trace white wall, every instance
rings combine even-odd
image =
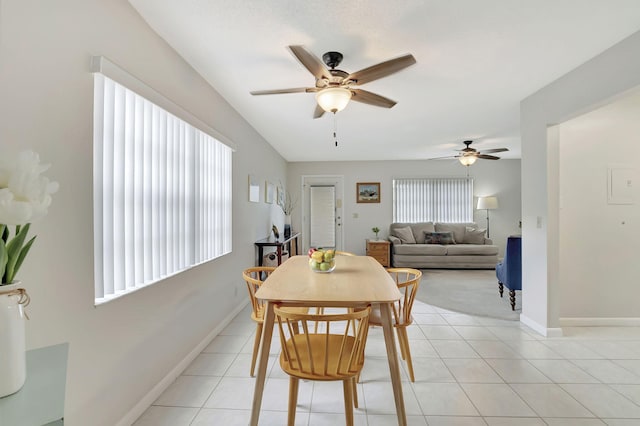
[[[636,261],[640,253],[640,186],[636,180],[633,190],[636,204],[607,204],[607,170],[609,166],[626,166],[635,169],[638,176],[636,159],[640,157],[640,94],[636,93],[616,102],[559,125],[559,185],[560,207],[559,218],[560,234],[559,245],[560,259],[559,280],[561,288],[561,305],[559,309],[562,324],[569,322],[579,324],[587,320],[593,323],[604,318],[625,318],[640,317],[640,307],[637,302],[640,297],[640,288],[634,284],[640,274],[640,262]]]
[[[558,251],[559,243],[559,212],[557,195],[558,181],[558,145],[552,136],[549,140],[547,132],[549,127],[575,117],[610,102],[613,98],[640,85],[640,56],[636,54],[640,49],[640,33],[636,33],[564,76],[525,99],[521,103],[522,177],[523,255],[523,310],[521,320],[544,334],[558,327],[560,294]],[[574,296],[580,298],[580,293]]]
[[[288,164],[287,179],[288,189],[300,191],[301,175],[344,175],[343,230],[345,243],[344,250],[360,254],[365,254],[365,238],[375,238],[371,228],[377,225],[381,230],[379,237],[385,239],[388,235],[388,228],[392,220],[392,179],[404,177],[466,177],[466,169],[455,160],[387,161],[337,162],[294,162]],[[500,255],[503,255],[507,236],[519,232],[518,224],[520,220],[520,160],[484,161],[480,160],[469,169],[470,177],[474,177],[474,191],[476,196],[485,196],[494,195],[498,197],[500,208],[490,212],[490,222],[491,236],[495,243],[500,246]],[[373,204],[356,203],[356,182],[381,182],[381,202]],[[300,230],[302,208],[298,206],[292,215],[292,225],[295,230]],[[481,226],[486,226],[486,211],[475,211],[475,221]]]
[[[284,222],[278,206],[264,204],[264,180],[285,182],[286,163],[209,85],[151,30],[125,0],[58,0],[54,2],[30,0],[3,0],[0,6],[0,155],[29,148],[38,152],[43,160],[53,164],[47,175],[60,182],[60,191],[55,195],[49,215],[32,227],[38,238],[18,277],[31,295],[32,302],[28,308],[27,343],[29,349],[65,342],[70,342],[64,423],[68,425],[112,426],[125,416],[147,393],[247,299],[241,270],[254,264],[254,241],[268,235],[273,221]],[[89,61],[92,55],[104,55],[226,136],[238,146],[233,158],[233,253],[168,279],[123,298],[95,308],[93,302],[92,173],[92,122],[93,80],[89,70]],[[248,203],[247,174],[252,172],[262,180],[260,203]]]

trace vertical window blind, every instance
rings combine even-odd
[[[219,141],[102,74],[94,73],[94,223],[95,301],[99,304],[153,283],[192,267],[230,252],[232,243],[232,149]]]
[[[393,222],[423,222],[427,221],[440,222],[473,222],[473,180],[469,178],[407,178],[407,179],[393,179]]]

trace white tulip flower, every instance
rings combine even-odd
[[[38,154],[32,151],[25,151],[20,153],[17,159],[12,161],[4,157],[0,158],[0,224],[9,225],[21,225],[32,222],[46,215],[51,202],[51,195],[58,190],[58,182],[51,182],[41,174],[48,169],[51,165],[41,165]]]
[[[16,274],[35,239],[34,237],[27,241],[26,238],[31,222],[45,216],[51,203],[51,197],[58,189],[58,182],[52,182],[41,174],[51,166],[41,164],[38,154],[32,151],[24,151],[15,159],[11,159],[6,156],[0,157],[0,285],[12,283]],[[14,238],[10,238],[9,226],[16,226]]]

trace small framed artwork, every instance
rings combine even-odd
[[[267,181],[265,184],[265,202],[268,203],[272,204],[274,202],[275,196],[275,186],[274,184]]]
[[[277,204],[280,206],[284,206],[284,190],[282,186],[277,186]]]
[[[357,203],[380,203],[380,183],[368,182],[359,182],[356,184],[357,194]]]
[[[250,174],[249,174],[248,178],[249,188],[249,201],[252,202],[259,202],[260,192],[260,188],[258,180],[256,179],[254,175]]]

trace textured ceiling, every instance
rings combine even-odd
[[[640,29],[640,0],[408,0],[399,1],[203,0],[129,0],[149,25],[178,52],[288,161],[422,159],[456,154],[464,139],[472,139],[477,149],[508,147],[510,152],[498,154],[503,158],[520,158],[519,119],[519,101]],[[340,69],[350,72],[408,53],[413,54],[418,63],[390,76],[365,84],[362,88],[395,100],[398,104],[389,110],[351,101],[344,111],[313,120],[314,94],[307,93],[261,96],[250,96],[249,91],[314,86],[314,78],[285,47],[296,44],[303,45],[320,58],[325,51],[337,50],[345,56]],[[333,132],[337,124],[338,147],[334,147]]]

